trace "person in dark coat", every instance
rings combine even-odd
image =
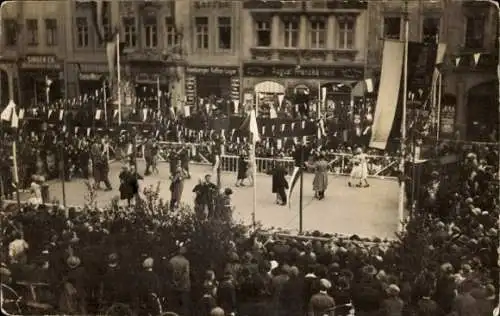
[[[285,177],[288,174],[284,167],[279,163],[273,171],[272,176],[272,193],[276,193],[276,200],[277,204],[283,205],[287,205],[287,200],[286,189],[288,189],[288,183]]]
[[[184,145],[181,150],[179,154],[179,158],[181,163],[181,167],[186,171],[187,177],[189,179],[191,178],[189,170],[190,154],[189,147],[186,145]]]
[[[307,316],[321,316],[328,315],[333,316],[334,314],[335,301],[329,294],[328,296],[327,290],[331,287],[331,283],[325,279],[321,279],[320,284],[319,293],[313,295],[309,301],[308,312]]]
[[[218,288],[217,295],[217,301],[219,306],[228,314],[236,312],[237,305],[236,288],[235,282],[233,276],[230,270],[226,270],[223,278]]]
[[[152,165],[153,161],[154,153],[154,145],[152,139],[148,139],[144,145],[144,157],[146,165],[146,169],[145,170],[144,175],[147,176],[151,174],[150,169]]]
[[[156,298],[159,298],[161,294],[161,284],[159,278],[153,270],[154,260],[151,258],[146,258],[142,265],[145,270],[141,271],[137,277],[137,284],[135,290],[137,302],[137,307],[152,314],[156,314],[155,310],[157,306],[154,306],[157,301]]]
[[[170,172],[172,176],[175,174],[177,169],[179,165],[179,157],[177,153],[173,150],[172,150],[169,155],[169,166]]]
[[[289,273],[289,277],[288,281],[284,284],[280,296],[280,303],[281,311],[280,315],[295,316],[302,316],[304,307],[303,308],[304,286],[304,279],[300,275],[299,269],[295,266],[291,266]]]
[[[125,283],[127,279],[126,273],[122,268],[119,263],[118,256],[116,253],[113,253],[108,256],[108,264],[104,273],[103,273],[100,285],[99,298],[100,296],[100,303],[103,307],[110,306],[114,303],[126,300],[128,296],[126,292],[127,287]]]
[[[237,177],[236,186],[244,186],[243,180],[244,181],[245,180],[247,176],[248,162],[247,162],[244,154],[240,154],[238,161],[238,166]]]
[[[123,165],[123,169],[119,176],[120,180],[120,197],[122,200],[126,199],[130,207],[131,200],[138,195],[139,191],[139,182],[137,181],[144,178],[138,174],[133,166],[128,167]]]
[[[400,290],[398,286],[394,284],[390,284],[386,291],[388,296],[389,297],[382,302],[381,311],[380,316],[403,316],[403,309],[404,305],[403,301],[399,297]]]

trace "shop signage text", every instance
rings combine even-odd
[[[364,77],[364,70],[362,66],[307,66],[297,67],[293,65],[248,65],[248,64],[243,67],[244,76],[255,77],[305,78],[323,78],[349,80],[362,80]]]
[[[202,1],[195,1],[194,5],[195,9],[216,9],[229,8],[231,7],[231,3],[230,1],[220,0],[206,0]]]
[[[283,1],[277,0],[246,0],[248,1],[244,1],[243,5],[244,9],[279,9],[283,8]]]
[[[100,81],[103,76],[103,74],[101,73],[79,73],[79,79],[85,81]]]
[[[168,81],[167,80],[165,76],[152,73],[137,73],[135,77],[135,82],[140,83],[156,83],[159,76],[160,83],[164,83]]]
[[[21,64],[21,68],[36,69],[50,68],[51,69],[60,69],[61,67],[60,63],[58,63],[56,56],[52,55],[29,55],[24,58],[24,59]]]
[[[230,76],[234,76],[238,74],[238,70],[237,68],[210,66],[204,67],[206,66],[188,66],[185,71],[189,74],[196,75],[217,75]]]

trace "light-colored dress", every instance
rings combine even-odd
[[[360,178],[363,179],[367,179],[368,175],[368,163],[366,154],[362,153],[358,155],[360,160]]]
[[[321,159],[314,163],[313,165],[315,172],[315,176],[313,182],[313,190],[316,191],[324,191],[327,189],[328,185],[328,162],[323,159]]]

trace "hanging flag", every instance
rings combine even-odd
[[[456,67],[458,67],[460,63],[461,59],[460,57],[456,57],[455,59],[455,63]]]
[[[366,92],[368,93],[372,93],[374,90],[373,80],[370,78],[366,79],[365,80],[366,88]]]
[[[15,108],[14,108],[12,112],[11,123],[11,128],[16,128],[16,130],[19,126],[19,119],[16,111]]]
[[[239,129],[241,131],[244,133],[249,133],[247,134],[252,135],[252,144],[256,144],[254,143],[260,141],[260,137],[257,123],[255,110],[252,110],[248,116],[245,119]]]
[[[238,114],[239,112],[239,108],[240,100],[233,100],[234,108],[234,114]]]
[[[289,207],[291,208],[291,197],[294,189],[297,183],[300,178],[301,173],[303,172],[301,167],[296,166],[293,171],[290,181],[290,185],[287,194],[287,199]]]
[[[19,120],[24,119],[25,110],[24,109],[20,109],[19,114],[19,119],[21,119]]]
[[[473,55],[474,61],[474,65],[477,66],[480,59],[481,55],[480,53],[474,53]]]
[[[284,98],[284,94],[278,94],[278,103],[279,107],[281,107],[283,103]]]
[[[8,104],[4,109],[0,115],[1,120],[9,122],[11,119],[12,115],[12,111],[15,109],[16,105],[13,100],[10,100]]]
[[[384,91],[384,93],[379,93],[376,106],[372,130],[373,130],[370,142],[370,147],[376,148],[384,150],[386,147],[392,127],[397,108],[400,88],[404,54],[404,43],[397,41],[386,40],[384,44],[382,60],[382,67],[379,91]]]

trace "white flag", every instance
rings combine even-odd
[[[12,115],[11,126],[13,128],[18,128],[19,124],[19,119],[15,109],[12,111]]]
[[[480,53],[477,53],[473,54],[473,55],[475,66],[477,66],[481,55]]]
[[[2,112],[0,116],[1,120],[6,121],[10,121],[12,116],[12,111],[15,109],[16,105],[13,100],[10,100],[8,104]]]

